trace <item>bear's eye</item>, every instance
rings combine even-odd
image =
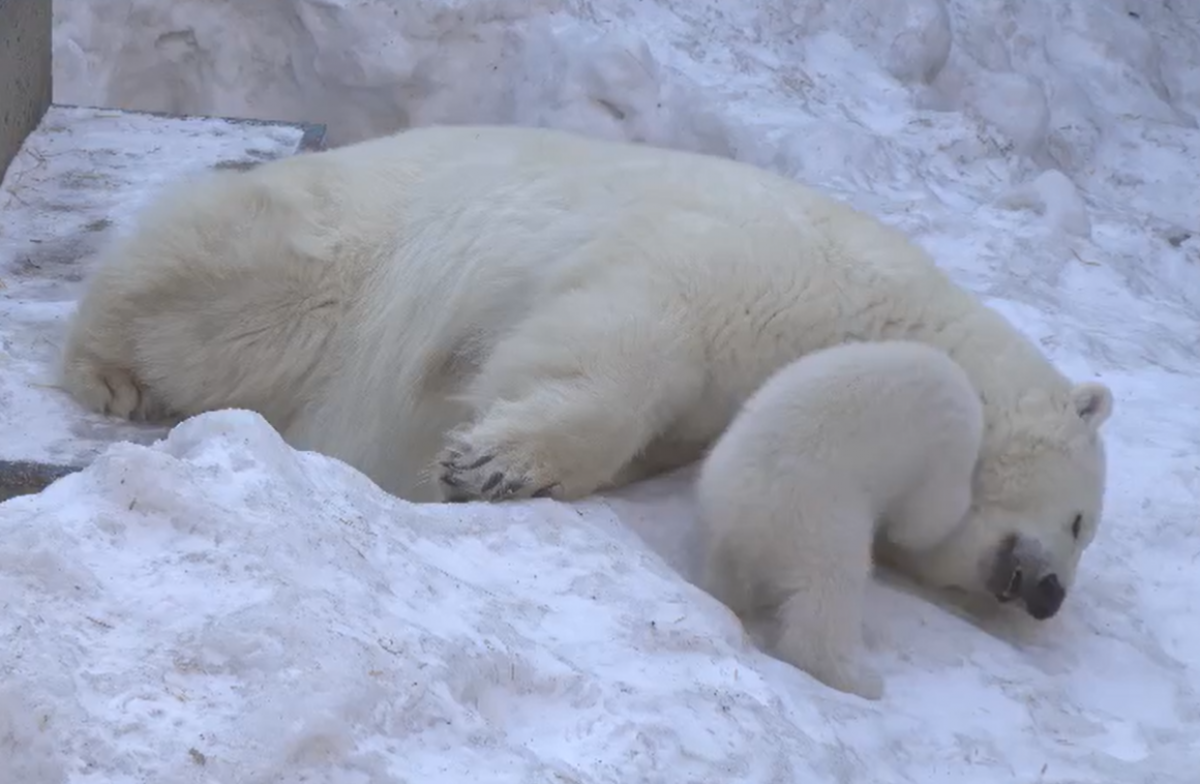
[[[1071,530],[1073,537],[1077,540],[1081,534],[1082,516],[1077,514],[1072,523]]]

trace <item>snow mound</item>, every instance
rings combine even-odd
[[[66,781],[65,770],[62,760],[55,748],[54,732],[48,732],[45,723],[50,714],[29,703],[20,692],[7,685],[0,689],[0,781],[27,784],[60,784]]]
[[[83,472],[0,506],[0,639],[4,685],[0,700],[0,773],[24,784],[48,784],[94,776],[106,782],[506,782],[913,781],[932,765],[947,766],[983,784],[1030,776],[1049,763],[1076,782],[1151,782],[1188,769],[1187,722],[1174,723],[1197,676],[1172,667],[1162,645],[1197,650],[1181,606],[1175,642],[1142,640],[1137,629],[1111,630],[1122,616],[1118,584],[1094,580],[1061,627],[1029,636],[994,624],[990,635],[971,634],[965,622],[907,593],[880,586],[871,602],[871,631],[890,689],[883,703],[868,703],[823,688],[806,675],[757,651],[730,612],[685,580],[689,512],[677,478],[632,488],[626,496],[570,505],[544,500],[498,505],[413,505],[388,496],[359,473],[319,454],[295,452],[255,413],[225,410],[189,419],[155,445],[115,444]],[[672,564],[643,545],[636,530],[659,530],[656,543]],[[977,750],[953,765],[941,758],[955,742]]]
[[[0,644],[5,652],[5,692],[0,695],[0,750],[8,749],[6,782],[61,782],[63,763],[83,764],[108,784],[130,781],[239,781],[611,781],[631,775],[638,781],[766,781],[779,774],[811,781],[837,752],[809,737],[779,705],[729,612],[678,577],[600,506],[573,508],[547,501],[511,506],[419,507],[393,499],[340,462],[294,451],[256,414],[229,410],[188,420],[153,447],[116,444],[83,473],[64,479],[42,494],[0,506]]]

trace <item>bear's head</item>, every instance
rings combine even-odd
[[[987,594],[1004,603],[1018,601],[1027,614],[1041,621],[1055,615],[1072,587],[1080,557],[1095,536],[1102,511],[1106,479],[1106,455],[1100,429],[1114,408],[1111,390],[1099,383],[1079,383],[1057,394],[1028,390],[1010,409],[993,413],[975,474],[971,511],[956,533],[933,550],[906,559],[925,582]]]

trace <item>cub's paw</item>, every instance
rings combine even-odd
[[[880,700],[884,693],[884,679],[878,671],[868,665],[840,663],[831,669],[818,668],[812,675],[832,688],[845,693],[856,695],[865,699],[875,701]]]
[[[830,688],[874,701],[881,699],[884,692],[884,680],[881,674],[872,667],[859,661],[853,656],[835,658],[824,654],[815,654],[810,650],[796,646],[784,646],[776,652],[780,658],[790,663]]]
[[[526,449],[474,439],[469,432],[451,435],[437,459],[435,470],[439,491],[444,501],[455,503],[473,501],[498,501],[545,497],[557,498],[561,487],[546,466]]]
[[[774,642],[775,655],[807,673],[830,688],[870,700],[879,700],[884,694],[884,681],[879,672],[863,661],[864,646],[861,613],[853,603],[835,596],[832,601],[814,603],[810,595],[796,594],[785,601],[777,638]]]

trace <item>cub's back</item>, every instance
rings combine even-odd
[[[926,345],[901,340],[846,344],[818,351],[787,365],[770,377],[747,401],[713,449],[703,471],[752,473],[760,476],[785,474],[791,471],[815,471],[835,475],[903,477],[910,469],[918,470],[944,447],[956,449],[963,443],[977,443],[982,431],[982,404],[966,373],[944,353]]]

